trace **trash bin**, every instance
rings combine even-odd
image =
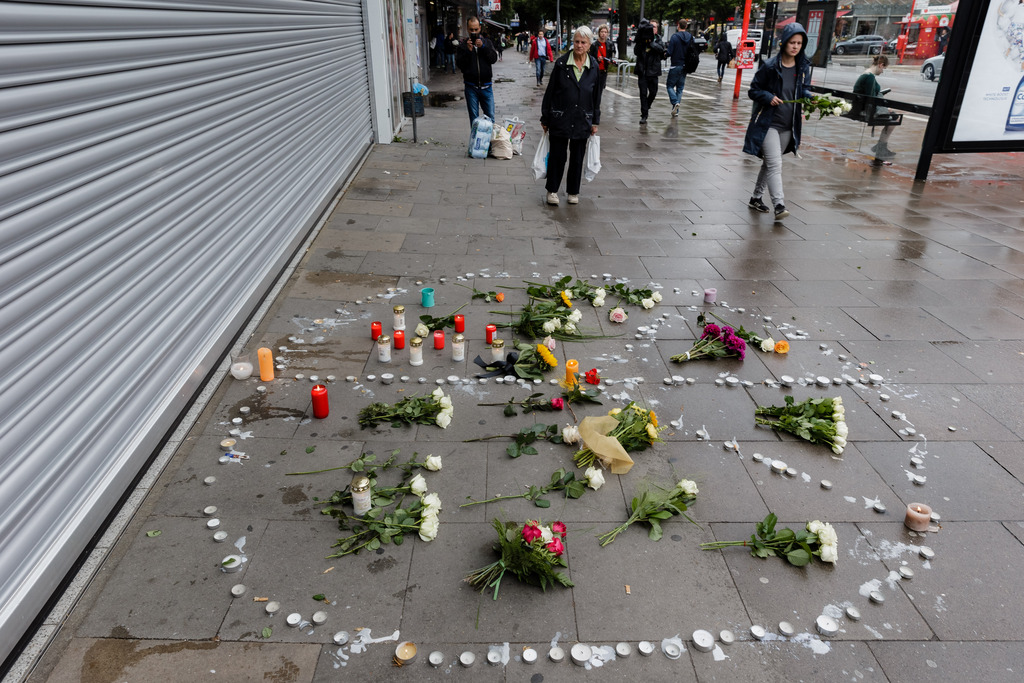
[[[420,117],[424,116],[424,101],[422,95],[411,92],[403,92],[402,96],[404,115],[410,117]]]

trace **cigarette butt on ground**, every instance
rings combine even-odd
[[[624,588],[625,588],[625,594],[630,595],[631,593],[631,586],[627,584],[626,584]]]

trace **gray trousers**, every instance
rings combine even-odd
[[[762,144],[762,165],[760,169],[752,196],[760,198],[767,188],[773,207],[784,203],[784,197],[782,179],[782,157],[783,151],[789,144],[792,135],[790,130],[781,130],[769,128]]]

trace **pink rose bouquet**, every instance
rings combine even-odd
[[[497,542],[493,549],[501,555],[500,559],[467,575],[464,580],[482,592],[493,587],[493,599],[497,601],[501,581],[506,572],[511,572],[519,581],[540,587],[544,590],[557,584],[567,587],[575,585],[558,569],[567,567],[564,542],[568,531],[564,523],[558,521],[546,527],[539,520],[530,520],[521,525],[517,522],[502,522],[495,518],[492,523],[497,533]]]

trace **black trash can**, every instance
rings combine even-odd
[[[409,92],[403,92],[402,96],[404,115],[410,117],[420,117],[424,116],[424,105],[423,96]]]

